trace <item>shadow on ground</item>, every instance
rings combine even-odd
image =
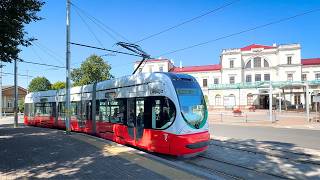
[[[42,179],[46,178],[53,179],[132,179],[137,178],[141,179],[145,178],[160,179],[164,177],[160,175],[128,161],[120,158],[121,154],[116,156],[108,155],[97,148],[84,142],[76,140],[60,131],[51,129],[31,127],[25,127],[21,125],[20,128],[12,128],[12,125],[0,125],[0,177],[5,177],[5,179],[23,179],[27,178],[38,179]]]

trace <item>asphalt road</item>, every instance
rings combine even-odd
[[[316,149],[320,150],[320,130],[315,130],[293,129],[282,128],[266,127],[249,127],[233,125],[226,125],[210,124],[210,134],[214,136],[219,136],[237,139],[238,140],[243,140],[262,141],[270,143],[281,144],[287,146],[296,147],[294,146]]]

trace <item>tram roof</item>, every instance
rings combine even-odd
[[[192,76],[184,74],[178,74],[167,72],[156,72],[152,73],[140,73],[133,75],[129,75],[121,77],[103,81],[97,83],[96,90],[101,90],[126,86],[128,86],[147,83],[156,80],[162,80],[166,77],[172,79],[185,78],[189,77],[188,78],[192,77]],[[34,92],[27,94],[26,98],[32,98],[41,96],[42,97],[60,96],[64,96],[66,93],[66,89],[61,89],[57,90],[53,90]],[[92,92],[93,90],[93,84],[88,84],[88,85],[72,87],[70,90],[70,94],[78,94],[88,92]]]

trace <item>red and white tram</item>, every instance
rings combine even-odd
[[[71,88],[71,130],[95,135],[122,144],[126,144],[154,152],[179,156],[196,154],[204,151],[208,148],[209,136],[207,119],[208,115],[207,109],[203,95],[199,85],[195,79],[191,76],[183,74],[163,73],[156,73],[138,74],[110,80],[104,81],[94,84]],[[27,125],[65,129],[65,118],[66,114],[65,105],[65,89],[56,91],[54,90],[29,93],[25,99],[25,112],[24,123]]]

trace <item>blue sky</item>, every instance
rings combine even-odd
[[[320,8],[320,1],[316,0],[290,0],[271,0],[265,1],[241,0],[223,9],[160,35],[139,43],[143,49],[154,57],[158,56],[167,52],[205,41],[213,39],[272,21],[294,15],[312,9]],[[232,1],[220,0],[164,0],[160,1],[154,0],[71,0],[78,6],[132,42],[139,40],[147,36],[218,7]],[[217,64],[222,49],[229,48],[239,48],[253,43],[271,45],[275,43],[279,44],[300,43],[302,47],[302,58],[320,57],[320,40],[319,29],[320,11],[284,22],[243,34],[165,56],[165,58],[173,59],[177,66],[181,60],[183,66],[196,65]],[[25,60],[63,66],[65,61],[65,22],[66,0],[49,0],[45,5],[39,15],[45,19],[29,25],[25,28],[30,36],[37,38],[36,46],[24,48],[20,55]],[[83,23],[73,7],[71,7],[71,41],[93,45],[101,46]],[[19,73],[34,76],[45,76],[53,83],[59,80],[65,81],[65,70],[48,67],[19,63]],[[130,74],[134,71],[132,62],[139,59],[135,57],[123,55],[103,56],[105,60],[112,65],[112,74],[117,77]],[[78,67],[85,58],[92,54],[102,55],[107,53],[102,51],[80,47],[71,46],[71,61],[72,67]],[[83,16],[105,48],[118,49],[114,45],[116,41]],[[18,82],[20,86],[26,87],[32,78],[20,77]],[[3,77],[4,85],[13,84],[13,76],[7,75]],[[13,73],[13,64],[6,64],[4,72]],[[118,41],[124,41],[121,37],[114,35]],[[49,49],[49,54],[42,49]]]

